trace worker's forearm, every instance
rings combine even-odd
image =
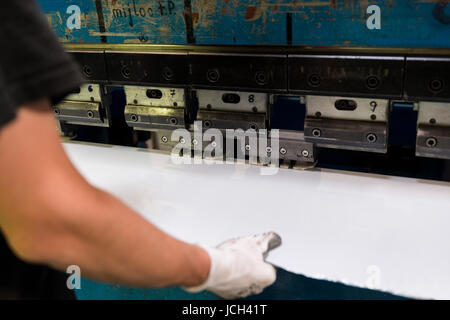
[[[80,265],[83,275],[100,280],[138,286],[151,286],[184,285],[189,286],[201,283],[206,279],[209,269],[209,257],[203,249],[177,240],[163,232],[134,212],[114,197],[98,189],[92,189],[92,195],[77,201],[67,195],[68,207],[57,210],[71,210],[63,224],[67,229],[58,236],[60,243],[49,252],[48,262],[58,268],[64,269],[71,264]]]
[[[89,185],[75,169],[66,156],[60,143],[54,125],[54,120],[47,100],[41,100],[29,107],[25,106],[20,109],[17,119],[0,131],[0,220],[0,225],[14,251],[23,258],[31,261],[50,264],[63,270],[69,265],[79,265],[83,275],[99,280],[124,284],[145,286],[184,285],[195,285],[205,280],[208,274],[210,261],[207,253],[198,247],[177,240],[165,234],[114,197]]]

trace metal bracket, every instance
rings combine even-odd
[[[86,125],[106,127],[110,127],[110,113],[108,99],[106,99],[106,94],[101,93],[104,87],[98,84],[85,84],[80,87],[78,92],[70,94],[62,101],[58,105],[53,106],[53,110],[58,120],[69,124]]]
[[[279,158],[282,160],[291,160],[305,162],[315,162],[317,157],[317,153],[314,144],[310,142],[306,142],[304,138],[304,133],[300,131],[280,130],[279,133]]]
[[[359,98],[339,97],[307,96],[306,101],[307,115],[305,121],[305,125],[304,132],[306,141],[315,143],[319,146],[323,147],[366,151],[383,153],[387,152],[387,144],[389,100]]]
[[[266,127],[265,122],[266,117],[265,114],[257,113],[233,112],[217,111],[213,111],[199,110],[197,116],[197,120],[203,121],[203,129],[205,130],[210,128],[214,128],[222,130],[229,129],[240,129],[244,130],[251,129],[256,129],[254,130],[262,129]]]
[[[267,110],[268,98],[268,94],[264,93],[252,92],[221,91],[217,90],[196,90],[200,109],[209,110],[231,111],[236,112],[244,112],[265,113]]]
[[[185,90],[181,88],[167,88],[139,86],[124,86],[126,96],[125,119],[128,125],[138,130],[167,129],[185,128]]]
[[[418,121],[416,148],[416,155],[420,156],[446,159],[450,159],[450,103],[434,102],[427,102],[419,102]]]

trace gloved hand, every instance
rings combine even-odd
[[[195,293],[204,290],[208,290],[226,299],[241,298],[251,295],[257,294],[262,292],[264,288],[274,283],[276,278],[276,270],[272,265],[264,261],[267,256],[269,251],[281,245],[281,237],[274,232],[270,232],[259,235],[237,238],[226,241],[214,248],[210,247],[202,246],[209,254],[211,261],[210,271],[207,280],[202,284],[196,287],[182,288],[188,292]]]

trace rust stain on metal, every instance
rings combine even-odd
[[[245,21],[251,21],[255,20],[259,18],[261,14],[261,11],[257,9],[259,8],[256,6],[247,6],[246,11],[245,17]]]
[[[365,19],[366,15],[366,11],[368,6],[369,6],[369,1],[367,0],[361,0],[359,1],[360,7],[360,16],[362,20]]]
[[[217,0],[200,0],[192,2],[192,14],[194,23],[206,28],[212,27],[216,23],[218,2]],[[194,17],[196,14],[198,18],[194,19]]]
[[[199,14],[197,12],[193,12],[191,16],[192,18],[193,24],[198,24],[199,22]]]

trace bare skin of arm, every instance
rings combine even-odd
[[[210,259],[207,253],[200,247],[182,242],[168,235],[150,223],[113,196],[92,186],[78,173],[65,154],[55,127],[55,122],[48,100],[44,99],[19,107],[16,119],[0,129],[0,227],[11,247],[18,256],[27,261],[46,264],[63,271],[70,265],[74,264],[80,266],[82,275],[96,280],[126,285],[146,287],[158,287],[172,285],[194,286],[206,281],[210,266]]]

